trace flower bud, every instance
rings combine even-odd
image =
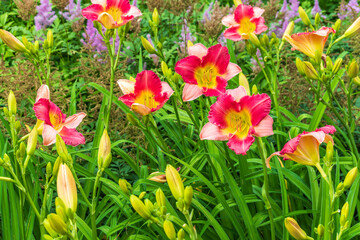
[[[341,66],[343,60],[342,58],[338,58],[335,62],[333,67],[332,70],[333,74],[336,74],[339,70]]]
[[[256,85],[254,84],[252,87],[252,91],[251,91],[253,95],[258,93],[258,90]]]
[[[118,182],[121,189],[126,195],[130,195],[131,191],[132,191],[132,187],[131,186],[127,181],[128,180],[123,179],[119,179],[119,181]]]
[[[144,192],[141,192],[139,196],[140,199],[143,199],[146,194],[145,190]]]
[[[171,221],[167,220],[165,220],[164,223],[163,227],[165,232],[165,233],[170,240],[175,240],[176,238],[176,234],[175,229]]]
[[[270,47],[269,38],[266,34],[264,34],[260,41],[261,43],[261,45],[266,46],[268,49]]]
[[[147,207],[144,204],[137,196],[131,194],[130,199],[131,204],[137,213],[142,217],[147,220],[150,219],[151,215],[151,213]]]
[[[144,202],[145,205],[150,212],[152,212],[154,210],[154,206],[152,202],[148,199],[145,199]]]
[[[44,240],[54,240],[54,238],[47,234],[44,234],[43,237]]]
[[[343,228],[344,227],[347,221],[349,210],[349,205],[347,201],[343,206],[341,210],[340,220],[340,224]]]
[[[304,9],[301,7],[298,8],[299,15],[301,19],[306,26],[310,26],[311,24],[310,20]]]
[[[353,78],[357,76],[358,76],[359,72],[359,66],[357,62],[355,61],[357,60],[353,60],[349,65],[348,70],[348,74],[349,78]]]
[[[154,10],[152,16],[152,20],[154,25],[157,26],[158,26],[160,21],[159,14],[157,8],[154,8]]]
[[[20,41],[13,35],[10,32],[0,29],[0,37],[5,44],[11,49],[17,52],[26,52],[27,50],[23,43]]]
[[[53,176],[57,176],[60,164],[62,163],[62,160],[60,156],[56,159],[56,160],[54,164],[53,170],[52,173]]]
[[[156,200],[157,204],[159,207],[164,206],[166,206],[166,199],[164,194],[162,190],[159,188],[156,192]]]
[[[62,218],[57,215],[57,214],[52,213],[47,216],[47,219],[49,223],[51,228],[59,234],[62,235],[66,235],[67,233],[67,227],[65,223],[62,219]]]
[[[3,159],[4,163],[10,163],[10,159],[8,155],[5,153]]]
[[[318,26],[320,22],[321,18],[320,14],[318,13],[316,13],[315,18],[315,26]]]
[[[21,124],[19,120],[18,119],[15,123],[15,128],[16,132],[20,132],[21,126]]]
[[[168,68],[167,64],[163,61],[161,63],[161,68],[163,73],[166,78],[170,78],[172,74],[172,71]]]
[[[150,42],[145,38],[141,36],[141,41],[144,48],[151,54],[155,54],[156,52],[154,48]]]
[[[305,66],[303,62],[300,58],[296,57],[296,66],[298,70],[298,71],[301,75],[305,75]]]
[[[155,172],[151,174],[150,175],[148,179],[152,181],[158,182],[159,183],[163,183],[167,182],[165,174],[163,174],[159,172]]]
[[[68,151],[65,144],[63,140],[59,134],[57,134],[56,137],[56,149],[59,156],[65,161],[68,159]]]
[[[325,159],[327,165],[328,163],[329,167],[332,163],[333,159],[334,149],[333,143],[334,142],[330,141],[327,143],[326,150],[326,157]]]
[[[17,105],[15,96],[12,90],[10,90],[8,97],[8,107],[10,115],[15,115],[17,111]]]
[[[341,195],[343,193],[344,189],[344,184],[345,183],[341,182],[337,185],[336,189],[336,193],[337,195]]]
[[[9,112],[8,108],[4,107],[3,110],[5,117],[9,117]]]
[[[249,36],[249,40],[257,47],[259,47],[257,48],[261,47],[261,44],[257,36],[253,33],[249,33],[248,36]]]
[[[166,170],[166,176],[169,187],[175,199],[177,200],[184,197],[184,188],[183,183],[180,176],[179,172],[172,166],[171,165],[167,165]]]
[[[236,7],[241,4],[242,4],[242,1],[240,0],[233,0],[235,7]]]
[[[240,72],[239,75],[239,86],[243,86],[245,89],[247,94],[250,95],[249,83],[246,77],[243,73],[244,72]]]
[[[316,229],[317,233],[319,236],[320,237],[322,237],[324,235],[325,229],[323,225],[321,224],[320,223]]]
[[[98,168],[101,169],[106,169],[109,165],[112,159],[111,148],[111,144],[109,136],[106,129],[104,129],[100,142],[98,152]]]
[[[27,155],[32,156],[34,153],[36,149],[38,137],[38,133],[36,128],[33,128],[29,135],[29,137],[27,143],[27,147],[26,151]]]
[[[333,28],[336,32],[339,31],[341,24],[341,19],[338,19],[333,26]]]
[[[66,207],[66,208],[70,208],[73,212],[76,212],[77,206],[77,193],[76,184],[72,173],[68,166],[65,164],[61,164],[59,168],[59,170],[57,178],[57,190],[58,196],[64,203]]]
[[[287,40],[285,38],[286,35],[291,35],[294,29],[294,21],[291,21],[287,26],[282,38],[282,42],[283,41]]]
[[[4,160],[0,157],[0,165],[1,167],[4,163]]]
[[[48,45],[49,48],[53,48],[53,41],[54,43],[53,38],[53,34],[52,30],[48,30],[47,35],[47,40],[46,38]]]
[[[185,239],[185,233],[183,229],[180,229],[177,234],[178,239],[176,240],[181,240]]]
[[[357,84],[355,85],[360,86],[360,78],[357,76],[354,78],[353,79],[354,84]]]
[[[333,64],[331,58],[328,56],[326,56],[326,66],[327,70],[332,71],[333,67]]]
[[[184,201],[187,209],[189,209],[189,208],[191,205],[192,200],[193,196],[193,190],[192,186],[187,186],[184,191]]]
[[[347,29],[343,35],[344,37],[349,38],[353,37],[353,36],[357,35],[360,30],[360,17],[358,18],[357,18],[353,24]]]
[[[307,61],[304,61],[303,63],[304,68],[304,72],[307,77],[314,80],[318,80],[319,78],[319,76],[317,72],[311,63]]]
[[[51,236],[51,237],[55,237],[57,236],[57,232],[52,228],[48,220],[46,218],[43,222],[43,224],[46,230]]]
[[[26,151],[26,147],[24,142],[21,142],[20,145],[20,156],[22,159],[25,155]]]
[[[34,55],[38,55],[39,51],[39,41],[35,41],[34,44],[34,49],[33,47],[32,52]]]
[[[129,113],[128,112],[126,116],[128,120],[128,121],[135,126],[144,130],[145,130],[145,128],[141,126],[141,124],[138,118],[134,117],[133,114]]]
[[[292,237],[293,236],[296,240],[304,240],[308,239],[308,237],[305,231],[300,227],[295,219],[288,217],[284,220],[284,222],[285,226],[288,231]]]
[[[52,166],[51,162],[48,162],[46,166],[46,173],[47,177],[51,177],[50,176],[52,172]]]
[[[358,169],[359,168],[355,167],[351,169],[347,174],[344,181],[344,188],[346,189],[350,188],[353,183],[358,175]]]
[[[56,214],[62,218],[65,222],[67,221],[67,217],[66,210],[67,209],[63,201],[58,197],[55,200]]]

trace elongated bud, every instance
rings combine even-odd
[[[39,50],[39,41],[35,41],[34,44],[34,49],[33,54],[38,54]]]
[[[151,54],[155,54],[156,52],[154,48],[150,42],[145,38],[141,36],[141,41],[144,48]]]
[[[52,172],[52,166],[51,162],[48,162],[46,166],[46,174],[48,178],[49,178]]]
[[[154,206],[152,202],[148,199],[145,199],[144,202],[145,205],[150,212],[152,212],[154,210]]]
[[[52,228],[48,220],[46,218],[43,222],[43,224],[46,230],[51,236],[51,237],[55,237],[57,236],[57,232]]]
[[[8,97],[8,107],[10,115],[15,115],[17,111],[17,105],[15,96],[12,90],[10,90]]]
[[[308,16],[302,7],[299,7],[298,9],[299,15],[301,19],[306,26],[310,26],[311,24],[310,20]]]
[[[172,166],[171,165],[167,165],[166,170],[166,176],[169,187],[175,199],[177,200],[180,198],[184,198],[184,188],[183,183],[180,176],[179,172]]]
[[[349,205],[347,201],[343,206],[341,210],[340,220],[340,224],[343,228],[345,226],[347,221],[349,210]]]
[[[156,200],[157,204],[159,207],[164,206],[166,206],[166,199],[164,194],[162,190],[159,188],[156,192]]]
[[[181,240],[185,239],[185,233],[183,229],[180,229],[177,234],[178,239],[176,240]]]
[[[345,31],[344,36],[344,37],[349,38],[350,38],[358,34],[360,30],[360,17],[358,18],[357,18],[353,24]]]
[[[327,143],[326,150],[326,162],[328,165],[332,165],[331,164],[333,160],[334,148],[332,141],[330,141]]]
[[[152,16],[152,20],[155,26],[158,26],[160,21],[159,14],[157,8],[154,8],[154,10]]]
[[[3,159],[4,163],[9,164],[10,164],[10,160],[9,156],[5,153]]]
[[[268,49],[270,47],[269,38],[266,34],[264,34],[260,41],[261,43],[261,45],[266,46]]]
[[[360,78],[357,76],[354,78],[353,79],[354,84],[357,84],[355,85],[360,86]]]
[[[353,78],[357,76],[358,76],[359,72],[359,66],[357,62],[355,61],[357,60],[353,60],[349,65],[348,70],[348,74],[349,78]]]
[[[176,234],[175,229],[171,221],[167,220],[165,220],[163,225],[164,231],[167,236],[170,240],[175,240],[176,238]]]
[[[324,235],[325,229],[323,225],[321,224],[320,223],[316,229],[317,234],[321,237]]]
[[[48,223],[49,222],[52,229],[61,235],[66,235],[67,233],[67,227],[65,223],[59,215],[52,213],[47,216]]]
[[[333,67],[332,70],[332,71],[335,75],[339,70],[343,61],[343,60],[342,58],[338,58],[335,62]]]
[[[43,237],[44,240],[53,240],[55,239],[51,236],[47,234],[44,234]]]
[[[139,196],[139,199],[143,199],[146,194],[145,190],[144,192],[141,192]]]
[[[344,184],[345,183],[341,182],[337,185],[336,190],[336,194],[339,196],[343,193],[344,189]]]
[[[22,159],[25,155],[26,151],[26,147],[24,142],[21,142],[20,145],[20,150],[19,148],[20,152],[20,156]]]
[[[145,128],[141,126],[139,119],[135,118],[131,113],[127,113],[126,118],[127,116],[128,121],[132,124],[137,127],[145,130]]]
[[[190,47],[194,45],[189,39],[187,42],[187,47]]]
[[[243,73],[244,72],[240,72],[239,75],[239,86],[243,86],[245,88],[247,95],[250,95],[249,83],[246,77]]]
[[[36,149],[38,137],[38,133],[36,128],[33,128],[29,135],[29,137],[27,143],[27,147],[26,151],[27,155],[32,156],[34,153]]]
[[[287,26],[282,38],[282,42],[283,41],[287,40],[285,38],[286,35],[291,35],[294,29],[294,21],[291,21]]]
[[[187,209],[189,209],[189,208],[191,205],[192,200],[193,196],[193,190],[192,186],[187,186],[184,191],[184,201]]]
[[[65,161],[68,159],[68,151],[65,144],[63,140],[59,134],[57,134],[56,137],[56,149],[59,156]]]
[[[66,223],[67,220],[67,216],[66,211],[67,209],[63,201],[58,197],[55,200],[56,214],[62,218]]]
[[[258,93],[258,90],[256,85],[254,84],[252,87],[252,91],[251,91],[253,95]]]
[[[62,158],[59,156],[56,160],[54,164],[53,170],[52,173],[53,176],[57,176],[57,175],[59,171],[60,164],[62,163]]]
[[[236,7],[241,4],[242,4],[242,1],[240,0],[233,0],[234,4]]]
[[[326,68],[330,71],[332,71],[333,67],[333,63],[330,57],[328,55],[326,58]]]
[[[126,195],[130,195],[131,191],[132,191],[132,187],[130,183],[126,182],[128,181],[124,179],[119,179],[119,181],[118,182],[121,189]]]
[[[170,78],[172,75],[172,71],[168,68],[167,64],[163,61],[161,63],[161,68],[163,73],[166,78]]]
[[[358,175],[358,169],[359,168],[355,167],[351,169],[347,174],[344,181],[344,188],[348,189],[349,188],[350,188],[353,183]]]
[[[305,231],[300,227],[295,219],[288,217],[287,217],[284,222],[286,228],[290,234],[292,236],[297,240],[305,240],[309,239]]]
[[[144,204],[137,196],[131,194],[130,199],[131,204],[137,213],[142,217],[147,220],[150,219],[151,215],[151,213],[147,207]]]
[[[48,45],[49,48],[53,48],[53,34],[52,30],[48,30],[47,35],[47,40],[46,38]]]
[[[257,36],[253,33],[249,33],[249,35],[248,33],[249,39],[255,46],[259,48],[261,45],[261,44]]]
[[[333,26],[333,28],[336,32],[339,31],[341,24],[341,19],[338,19]]]
[[[303,63],[304,68],[304,72],[307,77],[314,80],[318,80],[319,78],[319,76],[317,72],[311,63],[307,61],[304,61]]]
[[[57,178],[57,192],[59,197],[64,203],[66,207],[71,209],[74,212],[76,212],[77,206],[77,193],[76,184],[72,173],[68,166],[65,164],[61,164],[59,168],[59,170]]]
[[[9,117],[9,112],[8,108],[4,107],[3,110],[5,117]]]
[[[315,26],[318,26],[320,22],[321,18],[320,14],[318,13],[316,13],[315,18]]]
[[[109,165],[112,159],[111,148],[111,144],[109,136],[106,129],[104,129],[100,142],[99,148],[98,151],[98,165],[99,169],[106,169]]]
[[[13,35],[10,32],[0,29],[0,37],[5,44],[11,49],[17,52],[26,52],[27,50],[23,43],[20,41]]]
[[[305,75],[305,67],[303,61],[299,58],[297,56],[296,61],[296,66],[298,70],[298,71],[301,75]]]

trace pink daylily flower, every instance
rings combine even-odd
[[[89,6],[82,10],[82,15],[87,19],[94,21],[99,21],[104,27],[108,29],[112,29],[117,28],[124,25],[128,22],[137,17],[142,15],[140,11],[137,7],[130,5],[129,0],[92,0],[93,4]]]
[[[229,15],[224,17],[222,20],[223,25],[230,28],[225,30],[224,35],[225,38],[235,41],[239,41],[243,39],[249,39],[248,33],[260,34],[269,28],[264,24],[265,22],[264,18],[260,16],[266,11],[260,8],[242,4],[239,4],[235,10],[234,14]]]
[[[273,134],[273,120],[269,115],[271,104],[271,98],[266,94],[260,94],[248,96],[244,87],[241,86],[235,89],[228,90],[222,95],[218,97],[217,101],[210,107],[209,117],[209,123],[205,124],[200,134],[200,140],[209,140],[228,141],[227,146],[237,154],[247,155],[245,154],[255,140],[254,136],[259,137],[269,136]]]
[[[199,97],[203,94],[206,96],[218,96],[225,92],[225,89],[227,85],[227,81],[229,80],[241,72],[241,68],[237,65],[230,62],[230,56],[227,47],[224,47],[218,44],[207,49],[204,45],[199,43],[192,46],[188,47],[189,56],[177,62],[175,67],[175,71],[182,76],[185,83],[185,86],[183,90],[183,101],[191,101]]]
[[[332,137],[328,134],[333,134],[336,130],[334,126],[328,125],[315,130],[311,132],[304,132],[300,134],[286,143],[281,151],[273,153],[267,158],[266,162],[269,169],[270,167],[270,160],[274,155],[278,156],[283,157],[283,160],[292,160],[303,165],[314,166],[320,163],[319,148],[320,144],[324,142],[327,143],[330,141],[333,142]]]
[[[146,70],[139,73],[136,77],[135,82],[129,80],[123,79],[118,80],[118,84],[125,95],[121,96],[119,99],[134,111],[144,116],[156,111],[162,107],[168,100],[173,93],[174,92],[171,88],[167,82],[161,82],[160,78],[152,71]]]
[[[43,140],[43,144],[46,146],[56,143],[56,135],[59,134],[62,138],[66,144],[74,146],[85,143],[85,139],[83,135],[76,131],[76,127],[80,124],[82,120],[87,114],[80,112],[82,113],[75,114],[67,118],[56,105],[49,100],[49,90],[47,85],[43,85],[39,88],[35,104],[33,109],[38,120],[36,126],[38,130],[42,134]]]

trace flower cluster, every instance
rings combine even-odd
[[[34,17],[35,25],[36,30],[46,29],[47,26],[49,26],[54,22],[57,17],[54,11],[52,11],[52,5],[49,0],[41,0],[40,3],[40,5],[36,7],[38,14]]]

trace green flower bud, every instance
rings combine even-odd
[[[56,137],[56,149],[59,156],[65,161],[69,160],[68,159],[68,151],[65,144],[63,140],[59,134],[57,134]]]
[[[51,236],[51,237],[57,237],[57,233],[51,226],[48,220],[46,218],[43,222],[43,224],[46,230]],[[52,239],[54,238],[50,238]]]
[[[356,61],[357,60],[354,60],[349,64],[348,71],[347,70],[349,78],[356,78],[354,77],[358,76],[359,72],[359,66]]]
[[[49,235],[45,234],[44,233],[43,238],[45,240],[54,240],[54,238]]]
[[[21,142],[20,145],[20,156],[22,159],[25,155],[26,151],[26,147],[24,142]]]
[[[345,183],[341,182],[337,185],[336,189],[336,193],[337,195],[341,195],[343,193],[344,189],[344,184]]]
[[[152,20],[155,26],[158,26],[160,21],[159,14],[157,8],[155,8],[152,15]]]
[[[166,78],[170,78],[172,74],[172,71],[168,68],[167,64],[163,61],[161,63],[161,68],[163,73]]]
[[[179,172],[172,166],[171,165],[167,165],[166,170],[166,178],[170,189],[175,199],[177,200],[180,198],[184,198],[184,188],[183,183],[180,176]]]
[[[250,95],[249,83],[246,77],[243,73],[244,72],[240,72],[239,75],[239,86],[243,86],[245,89],[247,94]]]
[[[66,213],[67,209],[64,203],[61,199],[62,198],[57,197],[55,200],[56,212],[57,215],[61,217],[64,221],[65,223],[67,220],[67,215]]]
[[[140,199],[143,199],[146,194],[146,192],[141,192],[139,196]]]
[[[165,233],[170,240],[175,240],[176,238],[176,234],[175,229],[171,221],[167,220],[165,220],[164,223],[163,227],[165,232]]]
[[[150,219],[151,215],[151,213],[147,207],[144,204],[137,196],[131,194],[130,199],[131,204],[137,213],[142,217],[147,220]]]
[[[193,190],[192,186],[187,186],[184,191],[184,201],[187,209],[189,209],[189,208],[191,205],[192,200],[193,196]]]
[[[166,206],[166,199],[164,194],[162,190],[159,188],[156,192],[156,200],[157,204],[159,207],[164,206]]]
[[[9,112],[8,108],[4,107],[3,110],[5,117],[9,117]]]
[[[176,240],[181,240],[185,239],[185,233],[183,229],[180,229],[177,234],[178,239]]]
[[[141,41],[144,48],[151,54],[155,54],[156,52],[154,48],[150,42],[148,40],[141,36]]]
[[[141,125],[141,124],[138,118],[134,117],[133,114],[129,113],[128,112],[126,116],[128,120],[128,121],[135,126],[144,130],[146,129]]]
[[[326,163],[330,166],[333,160],[334,148],[332,141],[330,141],[327,143],[326,150]]]
[[[128,180],[123,179],[119,179],[119,181],[118,182],[121,189],[123,193],[127,194],[125,195],[130,195],[131,190],[132,192],[132,188],[131,185],[126,181]]]
[[[15,96],[12,90],[10,90],[8,97],[8,107],[10,115],[15,115],[17,111],[17,106],[15,105],[17,105]]]
[[[357,84],[355,85],[360,86],[360,78],[357,76],[354,78],[353,79],[354,84]]]
[[[314,80],[318,80],[319,78],[319,76],[317,72],[311,63],[307,61],[305,61],[303,62],[304,66],[304,72],[307,77]]]
[[[340,224],[343,228],[345,226],[347,221],[349,210],[349,205],[347,201],[343,206],[341,210],[340,220]]]
[[[98,168],[101,169],[106,169],[109,165],[110,164],[112,159],[111,148],[111,144],[109,136],[106,129],[104,129],[100,142],[98,152]]]
[[[154,206],[152,202],[148,199],[145,199],[144,202],[145,206],[147,207],[150,212],[152,212],[154,210]]]
[[[353,183],[358,175],[358,169],[359,168],[355,167],[351,169],[347,174],[344,181],[344,188],[346,189],[350,188]]]
[[[252,87],[252,91],[251,91],[253,95],[258,93],[258,90],[256,85],[254,84]]]
[[[285,38],[286,35],[291,35],[294,29],[294,21],[291,21],[287,26],[287,27],[283,35],[282,40],[283,41],[287,40]]]
[[[335,62],[332,69],[333,74],[336,74],[339,70],[343,61],[343,60],[342,58],[338,58]]]
[[[341,19],[338,19],[333,26],[333,28],[336,32],[339,31],[341,24]]]
[[[16,132],[20,132],[21,128],[21,124],[19,120],[18,119],[15,123],[15,128]]]
[[[328,55],[326,58],[326,66],[327,70],[332,71],[333,68],[333,64],[331,59]]]
[[[0,37],[5,44],[11,49],[16,52],[26,52],[27,50],[23,43],[22,43],[13,35],[10,32],[0,29]]]
[[[253,33],[249,33],[248,36],[249,36],[249,40],[257,47],[259,47],[257,48],[261,47],[261,44],[257,36]]]
[[[270,48],[270,42],[269,37],[265,34],[264,34],[260,41],[261,43],[261,45],[266,46],[268,48]]]
[[[56,160],[54,164],[54,165],[52,173],[53,176],[57,176],[59,167],[62,162],[62,160],[60,156],[56,159]]]
[[[58,233],[58,234],[62,235],[66,235],[67,233],[67,227],[65,223],[59,215],[52,213],[47,216],[47,219],[52,229]]]
[[[319,224],[316,230],[317,230],[317,234],[321,237],[324,235],[325,229],[323,225],[321,224]]]
[[[318,26],[320,22],[321,18],[320,14],[318,13],[316,13],[315,18],[315,26]]]
[[[284,220],[284,223],[286,228],[290,234],[292,236],[297,240],[307,240],[312,238],[309,238],[304,230],[300,227],[295,219],[288,217]]]
[[[356,35],[360,32],[360,17],[358,18],[357,18],[353,24],[346,30],[343,36],[347,38],[350,38]]]
[[[46,38],[48,45],[49,48],[53,48],[53,41],[54,43],[53,38],[53,34],[52,30],[48,30],[47,35],[47,40]]]
[[[28,138],[26,152],[27,155],[32,156],[34,153],[36,149],[38,137],[38,133],[36,128],[34,127],[30,133]]]
[[[48,162],[46,168],[46,173],[47,177],[51,177],[50,176],[52,172],[52,166],[51,162]]]
[[[296,66],[298,70],[298,71],[301,75],[305,75],[305,66],[303,62],[300,58],[297,57],[296,60]]]
[[[298,9],[299,15],[301,19],[306,26],[310,26],[311,24],[310,20],[308,16],[302,7],[299,7]]]

